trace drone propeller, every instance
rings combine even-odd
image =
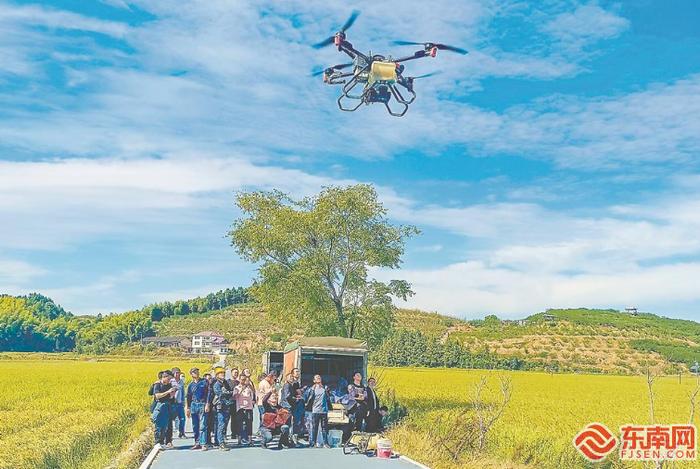
[[[442,73],[441,71],[437,71],[433,72],[417,76],[410,77],[406,77],[410,80],[419,79],[430,77],[436,75],[438,75]]]
[[[359,16],[360,12],[359,10],[353,10],[353,11],[348,19],[338,32],[344,34],[346,30],[350,28],[354,23],[358,16]],[[313,45],[312,47],[318,49],[334,43],[335,35],[334,35],[318,43]]]
[[[434,71],[436,72],[432,72],[418,76],[406,77],[406,81],[405,86],[410,90],[408,91],[413,91],[413,83],[415,79],[420,79],[425,78],[443,73],[440,71]]]
[[[437,43],[432,43],[428,42],[426,43],[407,41],[402,41],[393,41],[392,44],[397,45],[419,45],[424,46],[427,50],[434,47],[440,50],[445,50],[455,52],[464,55],[468,53],[468,51],[464,49],[458,47]]]
[[[327,71],[341,70],[348,67],[353,65],[353,63],[347,63],[343,64],[340,64],[329,67],[325,69],[317,70],[312,73],[312,76],[318,76],[322,74]]]

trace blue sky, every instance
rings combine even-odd
[[[277,188],[302,197],[328,184],[374,183],[395,222],[417,224],[424,233],[409,243],[401,272],[374,271],[376,278],[406,278],[417,292],[408,305],[464,317],[498,314],[516,318],[549,307],[624,307],[630,305],[669,316],[700,319],[700,5],[694,1],[659,2],[497,1],[376,2],[302,1],[287,2],[127,0],[29,2],[0,0],[0,291],[17,294],[40,290],[76,314],[121,311],[159,300],[191,297],[229,286],[249,284],[256,271],[237,257],[224,235],[237,213],[232,200],[234,191]],[[398,55],[414,49],[389,45],[395,39],[444,42],[468,48],[469,56],[441,53],[437,58],[409,64],[413,75],[440,69],[440,74],[416,83],[418,98],[404,119],[390,118],[378,105],[343,114],[334,105],[338,90],[308,75],[313,68],[345,61],[332,47],[317,51],[309,47],[340,26],[354,7],[363,12],[348,37],[359,49]]]

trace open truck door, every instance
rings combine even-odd
[[[348,383],[352,381],[352,375],[358,371],[363,374],[363,378],[367,379],[367,359],[368,355],[366,342],[356,339],[337,337],[306,337],[287,345],[284,350],[284,365],[283,370],[285,377],[294,367],[299,368],[301,375],[302,386],[311,385],[314,374],[320,374],[324,383],[333,390],[341,379]]]
[[[276,373],[278,377],[282,376],[284,352],[280,351],[268,351],[263,354],[262,361],[262,365],[263,373],[267,374],[272,371]]]
[[[367,367],[368,355],[366,342],[360,340],[338,337],[306,337],[287,345],[284,350],[283,367],[284,377],[296,367],[300,370],[302,387],[309,386],[313,383],[313,376],[317,374],[321,375],[324,384],[333,391],[350,383],[355,372],[361,372],[365,381],[367,377]],[[348,417],[342,404],[335,403],[329,414],[329,425],[342,425],[347,423]],[[347,392],[347,387],[342,391]]]

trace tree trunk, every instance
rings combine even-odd
[[[336,310],[338,322],[343,337],[348,337],[348,333],[345,318],[344,311],[342,303],[339,301],[334,301],[334,303]]]

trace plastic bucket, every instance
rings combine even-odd
[[[335,448],[340,446],[342,440],[343,432],[342,430],[333,429],[328,432],[328,443],[331,447]]]
[[[379,439],[377,442],[377,457],[386,459],[391,458],[392,454],[392,444],[391,440],[387,439]]]

